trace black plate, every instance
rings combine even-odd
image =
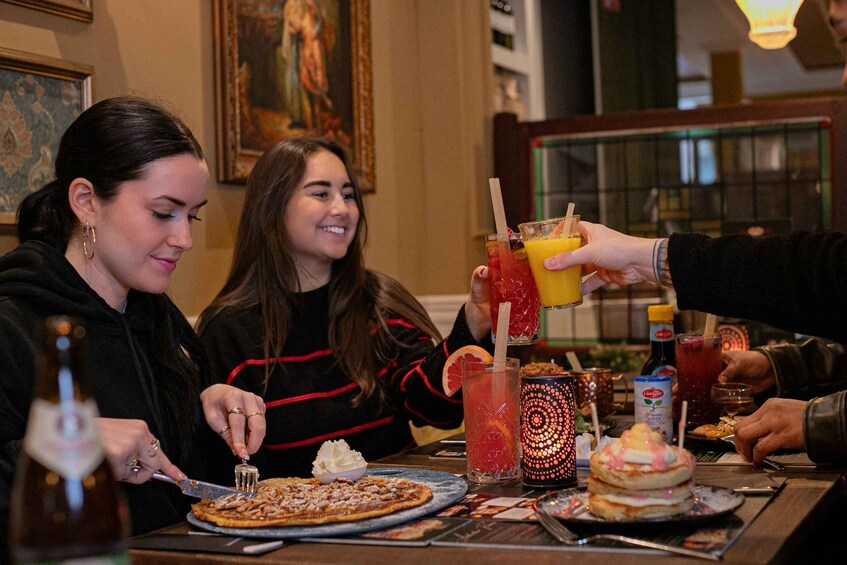
[[[687,433],[685,435],[685,442],[693,444],[714,451],[730,451],[735,450],[734,442],[725,440],[721,438],[707,438]]]
[[[583,505],[588,505],[588,493],[584,487],[565,489],[551,492],[538,498],[535,503],[536,508],[542,505],[547,512],[565,523],[573,525],[600,525],[609,526],[613,525],[628,526],[644,524],[669,523],[689,523],[706,521],[734,513],[744,502],[744,496],[729,489],[695,484],[693,488],[696,503],[691,509],[681,515],[653,518],[635,518],[613,521],[595,516],[587,511],[577,515],[571,514],[569,508],[570,499],[577,498]]]

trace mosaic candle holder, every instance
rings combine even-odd
[[[525,376],[521,379],[520,402],[521,419],[520,434],[522,451],[523,485],[540,488],[564,488],[577,486],[573,378],[570,374]]]

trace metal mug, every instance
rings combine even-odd
[[[590,403],[595,402],[599,418],[603,418],[619,410],[623,410],[628,398],[629,388],[623,372],[613,376],[610,368],[586,368],[581,371],[572,371],[577,405],[583,416],[590,416]],[[614,403],[614,383],[622,380],[624,384],[625,394],[623,403]]]

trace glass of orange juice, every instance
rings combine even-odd
[[[569,217],[570,223],[566,231],[567,218],[557,218],[520,224],[519,227],[527,254],[531,271],[539,293],[541,305],[549,309],[564,308],[580,305],[583,301],[581,289],[581,266],[577,265],[560,271],[552,271],[545,269],[543,263],[545,259],[562,252],[575,250],[581,246],[581,239],[579,229],[579,214]]]

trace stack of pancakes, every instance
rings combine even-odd
[[[593,454],[590,459],[590,475],[588,480],[589,510],[594,515],[611,520],[622,520],[665,517],[683,513],[693,506],[694,502],[691,490],[691,478],[693,474],[695,458],[689,451],[664,444],[661,436],[646,425],[639,423],[623,433],[621,439]]]

